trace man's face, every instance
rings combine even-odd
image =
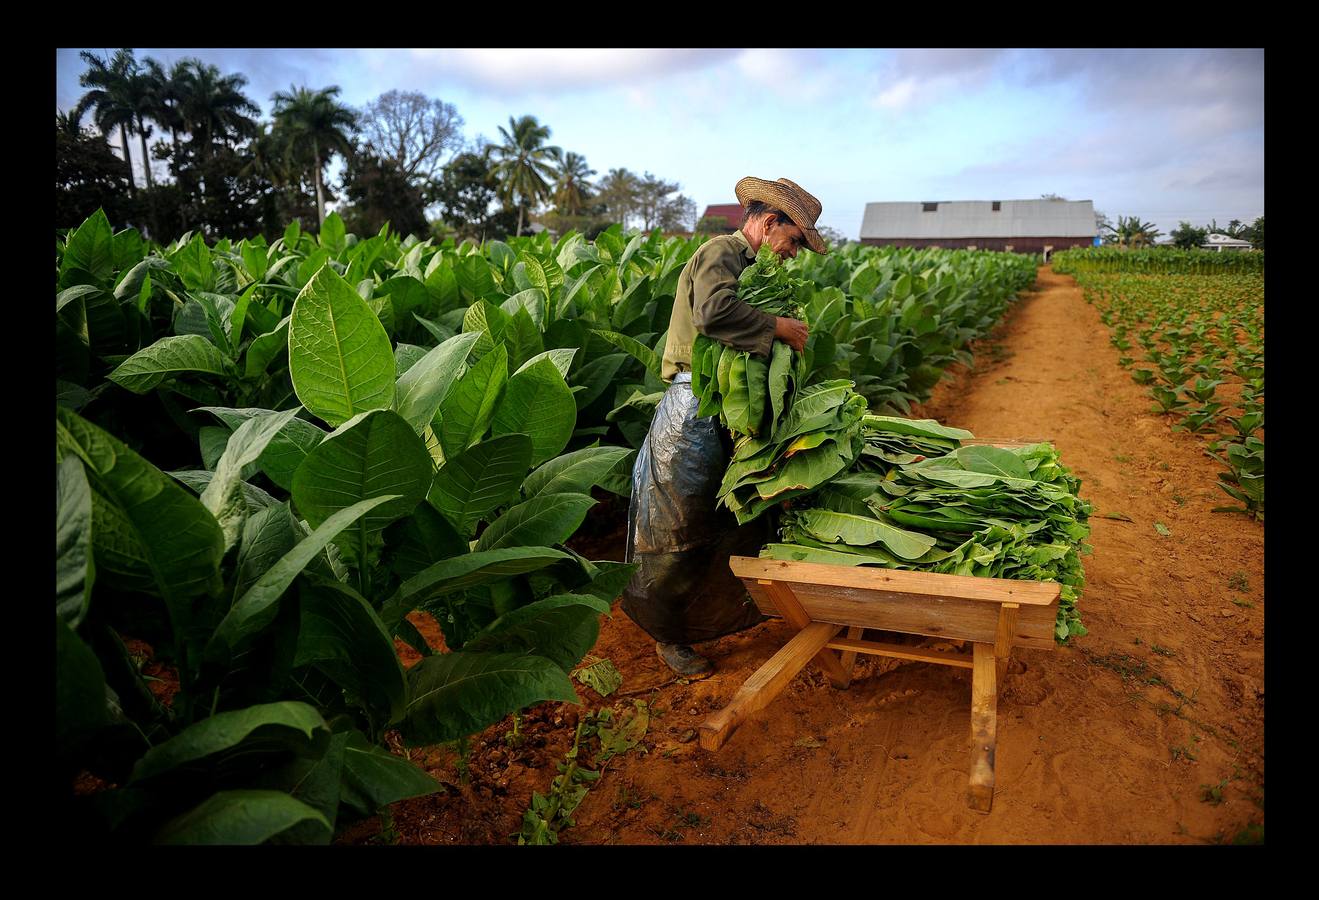
[[[769,243],[771,249],[783,259],[796,256],[799,250],[806,244],[804,234],[800,228],[788,221],[779,220],[768,227],[765,233],[765,241]]]

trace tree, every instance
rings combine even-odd
[[[1119,216],[1117,224],[1114,229],[1114,243],[1120,247],[1133,249],[1152,245],[1155,239],[1162,234],[1152,223],[1142,222],[1138,216],[1125,217]]]
[[[560,153],[556,154],[557,171],[553,197],[559,214],[570,217],[581,215],[592,193],[592,189],[588,179],[597,171],[588,167],[584,156],[574,152]]]
[[[504,143],[489,147],[490,155],[495,164],[491,170],[499,186],[500,197],[506,204],[516,202],[518,210],[517,234],[521,234],[526,208],[547,198],[550,193],[550,183],[555,177],[554,161],[560,148],[545,144],[550,135],[550,128],[539,124],[534,116],[525,115],[516,120],[510,117],[510,129],[498,128]]]
[[[1206,228],[1197,228],[1185,221],[1180,221],[1177,229],[1170,233],[1169,237],[1171,237],[1176,247],[1183,249],[1195,249],[1205,242],[1208,232]]]
[[[1245,239],[1250,240],[1253,248],[1260,251],[1264,251],[1264,217],[1260,215],[1249,228],[1247,237]]]
[[[377,159],[392,161],[396,170],[415,183],[433,181],[443,164],[442,157],[451,150],[459,150],[463,120],[454,106],[437,99],[429,99],[423,93],[391,90],[364,106],[359,117],[364,148]]]
[[[1114,227],[1106,213],[1096,210],[1095,213],[1095,220],[1096,234],[1107,242],[1108,238],[1107,235],[1113,233]]]
[[[128,187],[130,197],[136,189],[131,174],[131,159],[128,140],[129,129],[135,128],[136,114],[133,79],[137,71],[137,65],[131,49],[118,49],[111,58],[98,57],[88,51],[79,52],[80,57],[90,68],[79,77],[79,85],[92,89],[81,98],[72,113],[73,120],[80,123],[88,110],[93,111],[93,120],[104,135],[115,129],[119,128],[121,149],[130,172]]]
[[[323,169],[335,152],[347,158],[352,156],[354,148],[349,135],[357,126],[357,113],[334,100],[341,90],[337,85],[311,92],[307,87],[291,88],[290,93],[276,92],[273,96],[275,126],[281,133],[288,153],[292,156],[302,149],[310,153],[316,193],[318,227],[324,223],[325,192],[323,182]]]
[[[456,230],[460,236],[484,241],[487,235],[506,235],[514,226],[512,210],[502,210],[493,214],[489,210],[498,197],[498,186],[485,153],[467,152],[458,155],[444,168],[438,181],[431,186],[425,198],[426,202],[438,205],[445,222]]]
[[[603,203],[607,217],[627,228],[627,220],[634,215],[638,205],[640,181],[635,174],[626,169],[610,169],[605,177],[601,179],[596,188],[597,197]]]
[[[838,247],[848,243],[848,239],[842,232],[828,226],[817,226],[817,230],[821,236],[825,241],[826,245],[831,248]]]
[[[201,159],[207,159],[217,143],[233,144],[256,135],[258,129],[256,121],[247,114],[260,115],[260,108],[242,93],[241,89],[248,83],[246,77],[240,74],[222,75],[217,67],[194,60],[186,60],[181,83],[176,88],[180,93],[179,112],[199,151]]]
[[[674,232],[687,232],[693,230],[697,215],[695,201],[679,193],[676,197],[662,200],[655,225],[665,231]]]
[[[713,234],[722,234],[728,232],[729,224],[726,216],[703,216],[696,223],[694,231],[698,233]]]
[[[167,70],[163,64],[149,56],[145,61],[146,75],[152,85],[151,98],[153,103],[148,115],[170,133],[174,159],[179,157],[179,133],[186,130],[188,126],[183,114],[183,106],[187,96],[189,73],[191,66],[201,66],[200,61],[189,58],[180,60]]]
[[[343,178],[345,196],[350,205],[340,212],[349,231],[359,234],[376,234],[386,222],[396,232],[403,235],[414,234],[423,239],[430,233],[425,214],[425,203],[421,192],[392,158],[381,158],[369,151],[361,151],[348,159]]]
[[[99,208],[103,209],[112,223],[121,224],[136,218],[135,204],[127,198],[126,194],[131,178],[127,162],[113,153],[104,136],[79,127],[78,120],[69,115],[56,113],[56,174],[55,219],[57,228],[75,228]]]

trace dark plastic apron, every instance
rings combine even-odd
[[[716,507],[716,496],[728,462],[729,451],[717,417],[696,418],[698,402],[690,387],[690,372],[679,373],[661,399],[646,438],[638,454],[632,477],[626,553],[627,562],[640,564],[625,590],[621,609],[658,642],[689,644],[713,639],[753,626],[764,619],[728,566],[731,555],[756,556],[770,537],[770,515],[739,527],[730,510]]]

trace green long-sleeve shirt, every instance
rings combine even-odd
[[[733,234],[715,237],[703,244],[689,260],[680,275],[663,357],[662,379],[670,383],[679,371],[690,371],[692,346],[698,332],[732,347],[766,356],[771,352],[775,329],[775,317],[759,311],[736,297],[739,276],[756,258],[745,236],[739,230]]]

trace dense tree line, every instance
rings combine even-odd
[[[129,48],[103,58],[84,50],[80,85],[88,90],[69,114],[56,114],[56,225],[71,228],[101,207],[117,227],[133,225],[158,242],[170,242],[187,231],[238,238],[262,234],[273,241],[294,218],[310,229],[319,226],[332,202],[351,232],[376,234],[387,222],[393,231],[422,237],[447,235],[480,240],[524,233],[536,223],[555,231],[575,228],[591,236],[614,222],[649,230],[690,231],[696,222],[695,202],[679,193],[679,183],[615,168],[597,181],[584,156],[550,144],[551,129],[530,115],[510,119],[498,142],[463,140],[463,119],[452,105],[416,92],[389,91],[358,110],[339,101],[340,87],[295,87],[273,94],[271,119],[262,121],[260,106],[244,93],[248,78],[187,57],[169,66],[149,57],[139,61]],[[338,181],[327,184],[326,171],[337,157],[344,164]],[[108,138],[118,139],[118,156]]]

